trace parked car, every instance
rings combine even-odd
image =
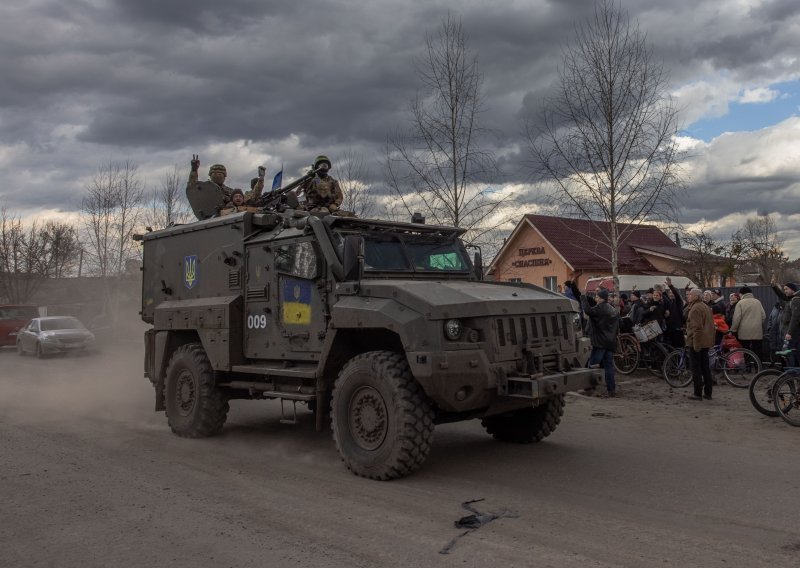
[[[28,324],[32,318],[36,318],[39,315],[37,307],[32,305],[10,305],[0,305],[0,347],[5,346],[14,346],[16,343],[17,332]]]
[[[84,351],[94,344],[95,336],[76,318],[69,316],[34,317],[17,335],[17,350],[20,355],[32,353],[41,358],[50,354]]]

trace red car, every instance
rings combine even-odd
[[[0,305],[0,347],[5,346],[12,346],[16,344],[16,339],[17,331],[27,325],[30,320],[39,316],[38,307],[31,305]]]

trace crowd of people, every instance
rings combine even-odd
[[[575,281],[566,281],[563,286],[563,295],[579,302],[585,330],[591,341],[592,351],[587,365],[603,367],[608,397],[615,397],[617,392],[613,359],[619,333],[632,333],[636,326],[655,325],[660,332],[654,340],[663,342],[673,348],[690,348],[694,390],[692,400],[713,399],[713,379],[709,363],[709,351],[726,337],[754,353],[763,361],[769,361],[777,354],[785,357],[788,365],[799,366],[800,331],[800,285],[790,282],[781,285],[771,284],[777,298],[768,315],[760,300],[754,297],[751,287],[743,286],[736,292],[729,294],[727,302],[719,288],[703,289],[687,287],[678,291],[667,276],[664,283],[642,291],[635,289],[628,294],[611,291],[602,288],[592,293],[581,293]]]

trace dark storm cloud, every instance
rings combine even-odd
[[[530,182],[523,129],[555,87],[562,48],[577,24],[592,15],[593,3],[587,0],[538,0],[494,3],[399,0],[374,1],[254,0],[77,0],[70,2],[35,0],[26,3],[8,2],[0,6],[0,69],[5,81],[0,93],[0,163],[8,167],[10,186],[0,190],[4,203],[28,209],[42,203],[67,210],[76,208],[83,187],[100,164],[111,159],[131,159],[152,168],[185,167],[191,152],[203,152],[204,163],[215,159],[206,150],[213,145],[254,143],[280,154],[271,168],[285,159],[287,171],[298,172],[317,151],[335,155],[346,148],[357,148],[371,165],[378,162],[388,134],[407,127],[407,107],[418,86],[413,65],[423,53],[426,35],[433,34],[448,10],[461,19],[484,78],[486,145],[497,150],[503,176],[498,182]],[[657,59],[663,60],[676,86],[722,72],[730,76],[770,82],[798,72],[798,39],[790,22],[798,22],[800,4],[792,0],[766,1],[748,11],[717,0],[641,0],[624,4],[646,32]],[[758,202],[756,187],[777,196],[788,181],[778,176],[762,182],[745,177],[731,182],[739,201],[701,209],[717,216]],[[719,191],[713,174],[693,181],[695,193],[711,200]]]

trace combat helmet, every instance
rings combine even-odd
[[[315,158],[314,165],[313,164],[314,169],[317,169],[321,163],[327,163],[329,169],[333,168],[330,159],[325,155],[320,155]]]

